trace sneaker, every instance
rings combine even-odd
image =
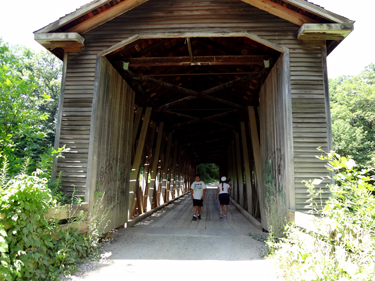
[[[220,214],[220,218],[222,219],[223,218],[223,214],[221,212]]]
[[[224,219],[227,219],[227,217],[228,216],[224,215]]]
[[[201,220],[201,216],[199,215],[198,214],[198,219]]]
[[[195,216],[193,216],[192,220],[195,221],[197,220],[197,217]]]

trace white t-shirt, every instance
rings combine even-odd
[[[206,189],[206,186],[204,182],[203,181],[199,181],[199,182],[194,181],[191,186],[191,189],[194,190],[193,193],[193,198],[196,199],[200,200],[202,198],[203,194],[203,190]]]
[[[228,190],[230,186],[229,184],[225,183],[221,183],[218,185],[220,192],[219,190],[219,194],[224,194],[229,193]]]

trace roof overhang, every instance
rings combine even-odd
[[[43,28],[34,32],[36,40],[45,47],[50,50],[61,46],[65,51],[77,52],[83,45],[83,38],[78,34],[83,34],[148,1],[148,0],[95,0]],[[330,46],[330,51],[334,49],[353,29],[353,21],[324,9],[305,0],[240,0],[246,3],[301,27],[298,35],[298,39],[303,40],[327,40],[327,47]],[[68,34],[68,39],[62,35],[57,34]],[[51,34],[50,38],[47,34]]]
[[[65,52],[79,52],[84,45],[84,39],[79,33],[75,32],[68,32],[64,33],[34,33],[34,39],[48,50],[52,50],[56,48],[63,48]]]
[[[299,30],[298,35],[298,39],[303,40],[331,40],[340,41],[346,38],[354,29],[354,24],[304,24]]]
[[[306,23],[315,23],[318,22],[311,17],[302,14],[290,9],[289,8],[270,0],[240,0],[276,16],[288,21],[294,24],[301,26]],[[353,21],[341,16],[328,11],[320,7],[308,2],[304,0],[283,0],[284,4],[289,4],[295,7],[299,8],[324,19],[337,23],[353,23]]]

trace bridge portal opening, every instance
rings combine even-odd
[[[264,221],[265,182],[266,178],[262,175],[267,159],[272,167],[267,173],[271,173],[274,179],[285,166],[284,149],[286,134],[278,123],[285,125],[285,95],[287,91],[287,77],[285,69],[289,62],[280,51],[247,37],[186,37],[182,38],[148,38],[135,40],[107,54],[105,60],[97,70],[98,82],[97,89],[98,97],[108,96],[108,93],[118,92],[118,97],[104,98],[98,102],[97,126],[108,126],[105,130],[112,130],[119,143],[129,130],[132,134],[126,144],[109,153],[115,155],[123,153],[116,161],[132,169],[129,188],[120,192],[129,192],[129,202],[124,202],[124,206],[128,203],[128,218],[136,216],[189,190],[189,185],[194,179],[196,168],[201,163],[213,163],[220,168],[220,174],[231,178],[234,188],[232,197],[253,216]],[[98,137],[100,140],[97,149],[106,142],[103,129],[99,129]],[[106,160],[100,159],[105,164],[97,164],[97,173],[104,174]],[[118,114],[114,123],[110,119],[116,105]],[[127,92],[130,88],[135,96],[125,98],[123,92]],[[117,187],[113,186],[114,193],[119,192]],[[284,176],[278,175],[278,179],[282,181]],[[124,111],[131,111],[129,116]],[[143,177],[138,177],[141,170]],[[262,142],[262,150],[258,144]],[[108,155],[102,157],[111,159]],[[139,183],[139,178],[145,179]]]

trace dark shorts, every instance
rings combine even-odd
[[[203,206],[203,200],[193,199],[193,206]]]
[[[224,192],[223,194],[219,194],[219,197],[220,205],[229,205],[230,199],[229,201],[229,197],[230,197],[228,193],[225,194]]]

